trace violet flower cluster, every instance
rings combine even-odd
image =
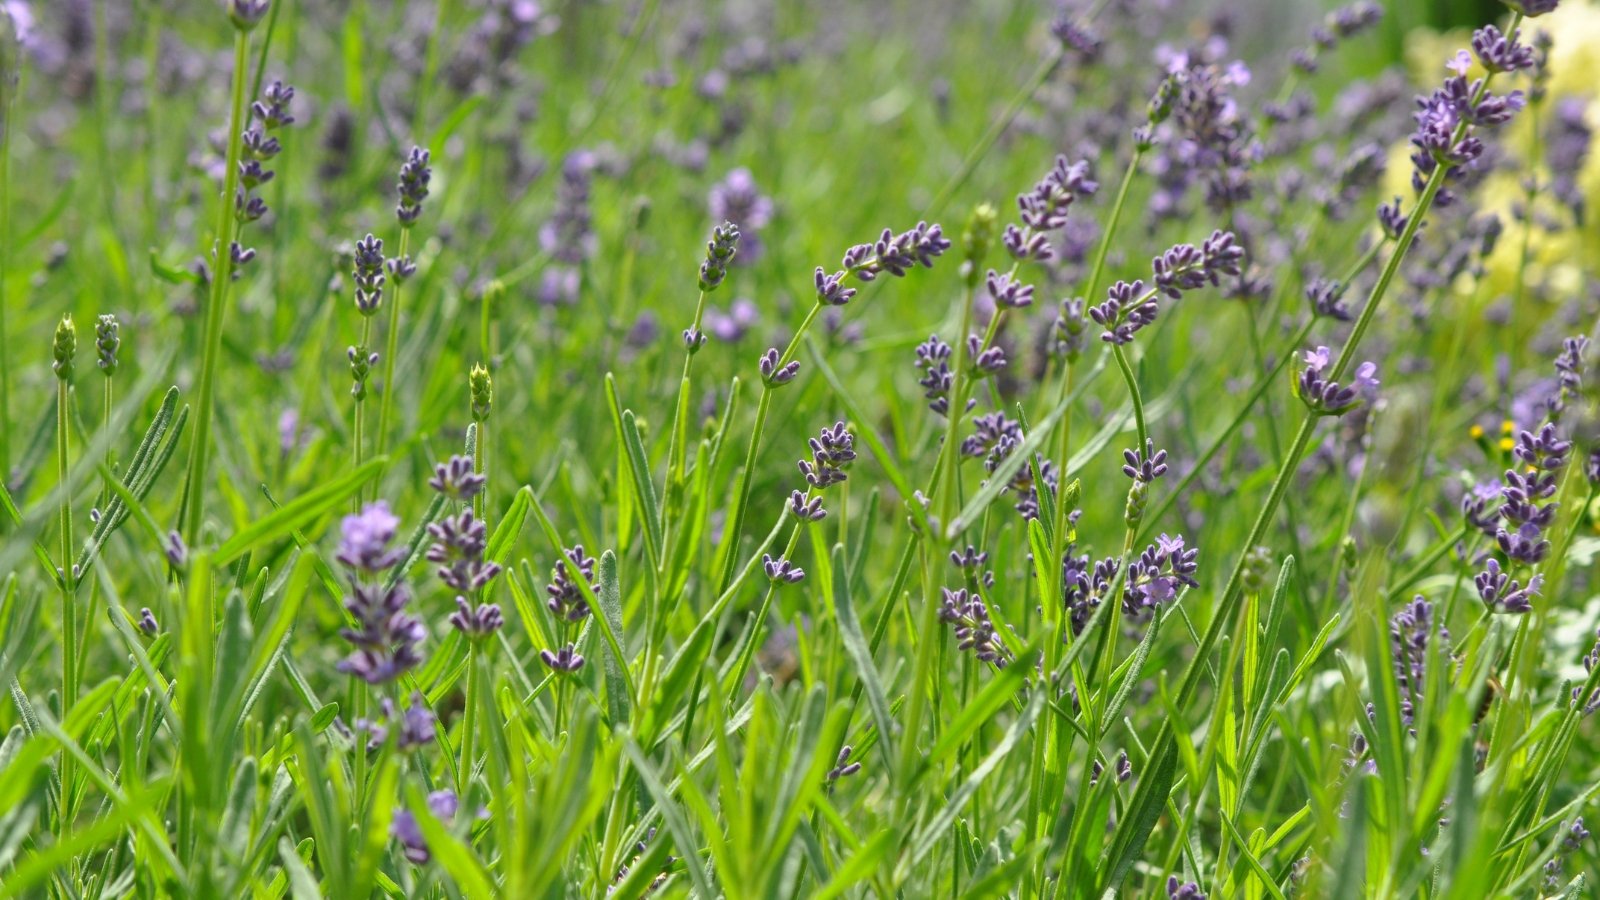
[[[387,572],[400,562],[404,552],[392,546],[400,523],[384,501],[366,504],[359,513],[344,517],[341,527],[342,539],[336,558],[349,574],[352,592],[344,605],[355,623],[339,633],[354,646],[354,651],[337,665],[338,670],[355,676],[370,684],[386,684],[422,662],[419,646],[426,633],[422,622],[407,611],[411,593],[402,580],[386,586]]]
[[[1340,416],[1364,402],[1369,404],[1375,401],[1379,384],[1376,364],[1370,361],[1363,362],[1356,369],[1353,382],[1345,385],[1328,377],[1334,360],[1328,347],[1320,346],[1304,353],[1305,366],[1295,383],[1295,392],[1307,409],[1320,416]]]
[[[592,593],[599,589],[596,580],[596,559],[587,555],[581,543],[563,551],[564,561],[553,567],[551,581],[546,589],[546,605],[563,632],[570,626],[581,621],[592,613],[587,596],[579,582],[574,579],[567,562],[574,568]],[[552,670],[561,673],[572,673],[582,668],[586,659],[579,653],[575,644],[570,642],[554,650],[546,649],[540,651],[541,661]]]
[[[275,80],[263,89],[262,98],[251,105],[251,123],[241,135],[240,158],[238,164],[238,187],[234,196],[235,214],[241,224],[257,221],[267,213],[268,206],[257,190],[275,177],[275,171],[266,167],[281,151],[282,145],[275,132],[295,122],[288,108],[295,94],[294,88]],[[234,268],[240,268],[254,259],[256,252],[234,240],[229,246]]]
[[[1239,276],[1245,252],[1231,232],[1216,230],[1198,247],[1188,243],[1175,245],[1152,260],[1152,281],[1149,287],[1140,279],[1129,282],[1119,280],[1109,288],[1106,301],[1088,309],[1089,316],[1104,329],[1101,340],[1114,345],[1125,345],[1132,341],[1136,333],[1155,321],[1159,308],[1156,298],[1159,293],[1175,300],[1208,284],[1218,287],[1222,275]]]

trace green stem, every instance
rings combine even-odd
[[[383,359],[384,373],[379,408],[378,426],[375,436],[377,454],[386,452],[389,432],[390,411],[396,388],[394,377],[396,358],[398,350],[398,334],[401,287],[400,281],[396,280],[390,297],[385,350]],[[403,260],[406,256],[409,244],[410,226],[402,226],[397,258]],[[486,357],[485,366],[490,362]]]
[[[1144,414],[1141,393],[1134,373],[1121,345],[1113,345],[1112,352],[1128,388],[1136,426],[1139,450],[1142,454],[1148,436],[1148,432]]]
[[[676,487],[682,482],[687,440],[688,417],[686,413],[691,385],[692,362],[699,347],[686,347],[683,369],[674,410],[674,418],[669,440],[667,491],[670,497]],[[691,327],[691,333],[698,336],[701,328],[707,292],[700,289]]]
[[[64,377],[57,381],[57,454],[60,538],[60,584],[63,608],[63,639],[61,716],[63,721],[77,703],[79,679],[79,623],[74,581],[71,494],[69,482],[69,412],[70,384]],[[63,752],[60,767],[60,797],[58,821],[59,837],[70,834],[73,815],[71,796],[73,789],[72,762],[70,754]]]
[[[458,772],[457,794],[465,804],[468,797],[474,760],[474,745],[477,715],[477,700],[481,689],[478,671],[480,664],[478,647],[474,646],[468,649],[468,671],[465,692]]]
[[[770,411],[773,386],[764,383],[757,409],[756,420],[748,446],[739,484],[738,498],[725,542],[723,569],[718,582],[718,593],[725,591],[732,580],[736,564],[737,552],[751,490],[755,465],[765,424]],[[792,359],[800,342],[823,307],[820,302],[813,305],[780,357],[778,369]]]
[[[216,366],[220,352],[226,301],[233,271],[231,246],[236,220],[235,209],[242,130],[244,119],[248,40],[246,33],[239,31],[235,34],[231,110],[223,189],[215,234],[214,268],[204,320],[203,352],[198,389],[196,421],[187,480],[187,500],[183,524],[188,546],[197,547],[204,507],[205,482],[210,451],[210,435]]]

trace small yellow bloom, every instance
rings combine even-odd
[[[1469,428],[1469,434],[1472,439],[1477,440],[1484,437],[1485,431],[1482,426],[1475,423]]]

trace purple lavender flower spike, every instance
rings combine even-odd
[[[798,583],[804,579],[805,573],[803,569],[794,565],[787,559],[780,557],[773,557],[768,554],[763,554],[763,568],[768,579],[775,583]]]
[[[163,549],[164,556],[172,568],[180,570],[186,566],[187,556],[187,548],[178,530],[172,530],[167,534]]]
[[[1532,68],[1535,64],[1535,53],[1532,47],[1518,42],[1520,32],[1514,31],[1507,36],[1491,23],[1475,31],[1471,39],[1472,52],[1485,69],[1492,72],[1513,72]]]
[[[990,619],[986,605],[980,596],[962,589],[953,591],[942,587],[942,601],[938,613],[940,620],[953,626],[958,651],[970,651],[979,660],[1003,669],[1009,661],[1009,655],[997,640],[997,633]]]
[[[856,294],[856,289],[844,286],[843,282],[849,271],[847,270],[828,275],[822,267],[816,267],[814,275],[814,281],[819,303],[824,305],[841,306],[848,303]]]
[[[986,278],[986,287],[990,298],[997,308],[1025,308],[1032,304],[1034,288],[1019,281],[1009,274],[1002,275],[990,268]]]
[[[426,864],[432,858],[414,814],[408,808],[395,811],[391,826],[392,835],[402,846],[404,854],[408,860],[417,865]],[[448,822],[455,817],[460,803],[455,793],[449,790],[440,790],[429,794],[426,801],[429,813],[442,822]]]
[[[464,455],[453,455],[450,459],[435,466],[434,474],[428,482],[428,486],[436,492],[457,502],[464,502],[479,494],[486,482],[486,477],[474,470],[473,459]]]
[[[565,564],[557,564],[552,571],[552,580],[546,589],[548,609],[561,621],[574,622],[582,620],[590,611],[585,595],[578,583],[573,580]],[[565,558],[575,566],[586,583],[590,585],[591,591],[595,590],[595,568],[597,560],[586,555],[583,545],[578,544],[564,551]]]
[[[369,317],[376,313],[381,305],[385,278],[385,259],[383,255],[383,241],[370,233],[355,243],[352,274],[355,285],[355,301],[358,311],[364,316]]]
[[[845,422],[841,421],[831,428],[824,427],[817,438],[808,439],[812,459],[797,462],[799,469],[811,487],[821,489],[845,481],[847,477],[846,471],[856,458],[853,435],[847,430]]]
[[[336,558],[341,564],[359,574],[371,575],[387,570],[399,562],[403,555],[401,550],[389,547],[395,538],[400,521],[390,510],[387,502],[381,500],[364,505],[359,513],[345,516],[341,524],[342,539]]]
[[[1501,0],[1505,5],[1512,9],[1522,13],[1528,17],[1538,17],[1552,12],[1558,7],[1560,0]]]
[[[402,229],[409,229],[421,215],[423,202],[429,195],[429,184],[431,180],[430,151],[414,146],[401,167],[397,186],[398,200],[396,215]]]
[[[741,235],[739,226],[728,220],[713,229],[711,237],[707,244],[706,258],[702,263],[699,276],[699,289],[708,292],[716,290],[725,279],[728,266],[736,256]]]
[[[990,555],[969,544],[964,551],[951,551],[949,557],[952,564],[958,568],[967,569],[974,569],[986,563]]]
[[[822,507],[822,498],[818,496],[807,499],[807,495],[803,492],[796,490],[791,492],[789,507],[790,511],[800,520],[814,522],[823,520],[827,514],[826,510]]]
[[[1200,885],[1196,882],[1181,883],[1177,876],[1169,876],[1166,886],[1168,900],[1206,900],[1206,894],[1201,891]]]
[[[1400,712],[1403,723],[1409,728],[1414,722],[1416,705],[1423,697],[1429,645],[1435,634],[1433,626],[1433,605],[1418,594],[1412,602],[1402,607],[1390,620],[1390,634],[1393,663],[1400,693]],[[1448,659],[1450,634],[1441,622],[1436,631],[1441,644],[1440,658]]]
[[[487,529],[483,522],[475,518],[469,508],[453,516],[447,515],[437,522],[429,524],[427,532],[434,542],[426,552],[426,560],[439,565],[437,575],[446,586],[460,593],[467,594],[479,592],[502,571],[498,564],[482,559],[487,546]]]
[[[918,383],[922,388],[930,410],[942,416],[948,414],[949,394],[953,386],[954,375],[949,363],[954,350],[936,335],[931,335],[928,339],[917,346],[915,366],[923,372]],[[975,400],[969,400],[968,409],[975,405]]]
[[[458,595],[455,599],[457,610],[448,617],[448,623],[462,633],[472,639],[480,639],[488,636],[499,630],[505,623],[500,605],[493,603],[480,604],[475,607],[464,597]]]
[[[1498,561],[1492,557],[1487,560],[1485,570],[1474,578],[1481,601],[1492,611],[1518,614],[1532,612],[1531,597],[1540,594],[1543,584],[1543,575],[1534,575],[1524,587],[1502,570]]]
[[[953,245],[943,235],[941,225],[919,222],[915,227],[897,235],[886,227],[875,243],[854,246],[846,252],[842,267],[863,282],[870,282],[883,273],[903,278],[916,264],[931,269],[934,260]]]
[[[998,373],[1006,367],[1008,361],[1004,349],[998,346],[983,347],[982,340],[978,335],[969,335],[967,343],[968,356],[972,361],[973,368],[979,377],[984,377]]]
[[[1296,393],[1309,410],[1319,415],[1330,416],[1342,415],[1364,400],[1371,402],[1379,382],[1376,378],[1376,364],[1369,362],[1364,363],[1356,370],[1354,383],[1348,386],[1326,379],[1322,373],[1330,366],[1330,351],[1324,346],[1303,354],[1306,365],[1296,383]]]
[[[769,385],[774,387],[789,384],[798,374],[801,367],[797,359],[779,367],[780,355],[776,347],[767,350],[759,360],[759,368],[764,381]]]
[[[390,682],[422,661],[418,646],[426,635],[421,621],[404,612],[411,596],[403,583],[391,588],[359,582],[354,585],[352,594],[345,605],[357,625],[341,630],[340,635],[354,645],[356,649],[336,666],[338,671],[353,675],[370,684],[380,684]]]
[[[1133,449],[1124,449],[1123,456],[1125,463],[1121,470],[1131,479],[1148,484],[1152,483],[1166,473],[1169,468],[1166,464],[1167,452],[1163,450],[1156,450],[1152,439],[1146,439],[1145,447],[1142,453]]]
[[[576,672],[582,668],[586,659],[578,653],[575,645],[568,643],[552,653],[549,649],[541,650],[539,655],[542,662],[549,668],[558,673],[570,674]]]

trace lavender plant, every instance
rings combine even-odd
[[[443,897],[1583,897],[1600,862],[1592,834],[1600,695],[1600,396],[1594,379],[1596,178],[1594,0],[1518,0],[1491,23],[1472,5],[1231,3],[859,4],[216,3],[206,12],[15,0],[0,3],[0,722],[0,897],[224,896]],[[95,323],[91,358],[73,323]]]

